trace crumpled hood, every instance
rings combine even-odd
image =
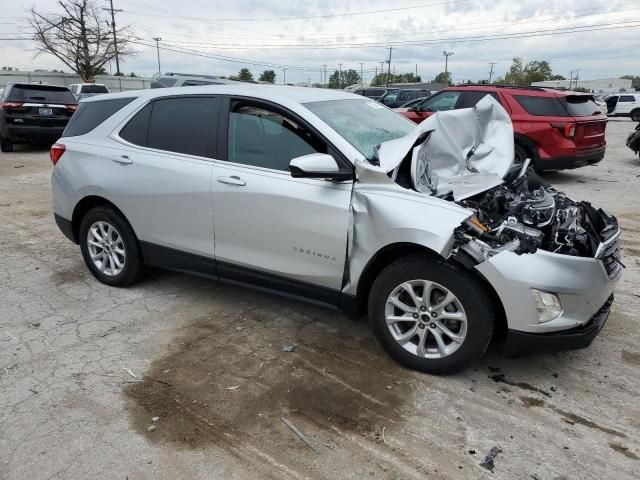
[[[383,143],[379,146],[378,155],[380,166],[388,173],[398,168],[404,159],[410,156],[411,166],[411,178],[413,186],[418,192],[440,196],[451,192],[455,200],[461,200],[499,185],[513,164],[514,152],[513,128],[510,117],[501,105],[488,94],[473,108],[438,112],[417,126],[414,130],[404,137]]]

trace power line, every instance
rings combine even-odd
[[[246,17],[242,18],[218,17],[192,17],[184,16],[164,15],[148,13],[128,12],[132,15],[139,15],[152,16],[166,18],[176,18],[193,20],[211,22],[264,22],[317,19],[342,17],[359,16],[410,10],[430,7],[451,5],[461,3],[469,2],[471,0],[451,0],[449,1],[424,3],[405,7],[399,7],[388,9],[353,12],[343,12],[332,14],[301,16],[277,17]]]
[[[380,47],[385,45],[398,46],[418,46],[442,43],[469,43],[508,39],[527,38],[550,35],[556,35],[636,27],[640,26],[640,19],[614,23],[605,23],[579,26],[561,27],[543,30],[537,30],[522,32],[491,34],[463,37],[449,37],[386,42],[346,43],[336,45],[316,44],[276,44],[272,45],[258,44],[217,44],[215,50],[240,50],[249,48],[256,49],[275,49],[279,48],[292,49],[346,49],[366,47]]]

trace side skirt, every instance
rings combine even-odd
[[[222,282],[246,287],[330,308],[343,310],[348,316],[353,316],[354,299],[348,295],[343,295],[340,291],[307,283],[225,262],[216,261],[211,258],[141,241],[140,244],[145,262],[149,266],[175,271],[194,274]]]

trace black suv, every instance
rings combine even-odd
[[[12,152],[14,143],[37,143],[52,144],[60,137],[69,120],[77,108],[78,103],[69,88],[50,85],[22,83],[14,83],[6,86],[0,98],[0,148],[2,152]]]
[[[431,95],[431,91],[424,89],[399,89],[389,91],[378,100],[380,102],[390,108],[397,108],[412,100],[423,97],[427,97]]]

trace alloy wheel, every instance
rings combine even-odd
[[[418,279],[404,282],[393,289],[387,299],[385,306],[385,319],[390,333],[397,343],[409,352],[421,358],[434,359],[447,357],[457,351],[464,342],[467,334],[467,316],[459,299],[447,288],[437,283],[426,280]]]
[[[87,247],[91,260],[97,269],[102,273],[108,276],[117,276],[123,271],[126,261],[126,252],[123,240],[116,228],[107,222],[103,221],[97,221],[92,224],[87,233]]]

